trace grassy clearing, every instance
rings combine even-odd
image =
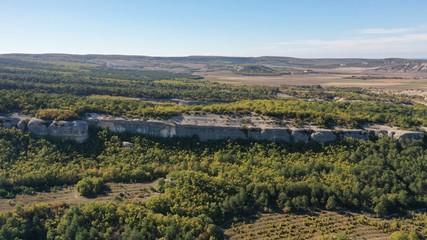
[[[63,189],[57,191],[36,193],[35,195],[26,195],[28,194],[17,195],[15,199],[0,199],[0,212],[10,211],[14,209],[17,203],[22,203],[24,206],[43,202],[48,203],[60,202],[72,205],[83,204],[97,201],[100,202],[131,200],[139,200],[144,201],[156,193],[151,190],[158,185],[156,181],[151,183],[136,183],[132,184],[116,183],[110,183],[106,185],[111,189],[104,194],[100,195],[95,198],[87,198],[79,195],[75,187],[71,187]]]

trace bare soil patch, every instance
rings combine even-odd
[[[244,85],[276,86],[287,85],[319,85],[326,86],[349,87],[376,88],[381,88],[393,90],[416,89],[420,89],[427,90],[427,74],[423,75],[413,75],[402,73],[385,74],[377,73],[373,74],[363,72],[362,69],[356,68],[349,68],[341,69],[327,69],[319,70],[318,73],[312,74],[285,75],[277,76],[244,76],[225,71],[213,72],[205,73],[201,74],[209,81],[227,84]],[[373,76],[372,75],[381,77],[381,79],[370,79],[366,80],[360,79],[348,79],[349,77],[356,76],[363,76],[365,75]]]

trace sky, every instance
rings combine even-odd
[[[415,58],[427,58],[427,0],[114,0],[0,0],[0,53],[61,53],[84,54],[109,54],[167,56],[209,55],[224,56],[283,56],[313,58],[385,58],[392,57]]]

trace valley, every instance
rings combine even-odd
[[[175,239],[395,239],[400,237],[425,238],[426,176],[427,109],[424,82],[424,61],[400,59],[326,59],[202,57],[165,57],[47,54],[41,55],[0,54],[0,217],[0,236],[6,239],[75,239]]]

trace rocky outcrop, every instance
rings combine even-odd
[[[270,128],[266,129],[260,129],[260,131],[256,132],[251,132],[248,136],[249,139],[268,140],[269,141],[278,141],[291,142],[291,131],[288,129],[279,129]]]
[[[293,142],[298,143],[308,143],[310,138],[310,133],[306,130],[293,130],[292,132],[292,136]]]
[[[56,121],[50,122],[35,118],[31,118],[27,126],[29,131],[33,134],[39,136],[49,136],[56,137],[64,139],[71,140],[81,143],[85,141],[89,137],[88,132],[88,125],[87,121],[78,120],[74,121]]]
[[[364,132],[360,130],[348,130],[346,131],[341,133],[340,136],[340,137],[344,139],[345,138],[350,138],[360,140],[368,140],[369,138],[369,134],[368,132]]]
[[[116,118],[109,116],[94,114],[89,116],[85,120],[67,121],[46,121],[35,118],[4,117],[0,117],[0,123],[2,127],[9,128],[15,126],[22,130],[27,130],[37,136],[51,136],[75,141],[81,143],[85,141],[88,137],[88,125],[92,125],[100,128],[108,129],[113,132],[121,133],[126,132],[136,134],[142,134],[157,137],[191,137],[196,136],[202,141],[229,139],[235,139],[267,141],[278,141],[292,143],[307,143],[312,142],[327,143],[346,138],[351,138],[361,140],[367,140],[374,136],[388,136],[397,139],[422,139],[426,136],[424,132],[412,131],[403,131],[398,129],[380,125],[371,126],[360,129],[324,129],[311,126],[302,127],[300,128],[274,125],[270,119],[252,118],[253,122],[246,119],[242,125],[242,119],[223,116],[205,116],[201,115],[193,116],[180,116],[165,121]],[[126,147],[132,147],[127,143],[122,144]]]
[[[394,132],[392,133],[392,137],[396,139],[423,139],[425,135],[423,132],[419,132],[405,131],[397,131],[399,132]]]
[[[40,119],[35,118],[31,118],[27,126],[30,132],[38,136],[46,136],[48,133],[48,126],[49,126],[48,122],[44,121]]]
[[[122,142],[122,146],[126,148],[130,148],[134,146],[134,144],[130,142],[124,141]]]
[[[65,139],[69,140],[73,140],[79,143],[83,142],[89,137],[88,132],[88,123],[85,121],[79,120],[75,120],[77,121],[54,121],[49,125],[48,130],[48,135],[51,136]]]
[[[331,142],[335,141],[338,138],[336,134],[335,134],[330,131],[326,130],[322,130],[322,131],[312,133],[311,136],[311,140],[313,141],[322,143]]]
[[[91,124],[101,128],[108,129],[113,132],[121,133],[126,132],[136,134],[141,134],[153,136],[158,137],[172,137],[176,135],[175,125],[166,122],[160,121],[150,120],[144,121],[146,120],[132,120],[116,119],[118,120],[110,119],[105,119],[101,120],[95,119],[90,119],[87,121]]]
[[[196,136],[202,141],[213,140],[217,140],[229,138],[234,139],[247,139],[248,137],[249,131],[250,130],[236,127],[218,126],[219,127],[211,126],[203,126],[203,127],[192,125],[176,125],[176,137],[191,137]]]
[[[130,120],[120,118],[106,117],[98,115],[94,118],[89,118],[89,123],[102,128],[106,128],[114,132],[128,132],[138,134],[142,134],[159,137],[190,137],[197,136],[201,141],[229,139],[235,139],[269,141],[279,141],[293,143],[307,143],[312,142],[327,143],[346,138],[351,138],[359,140],[367,140],[372,136],[382,136],[384,135],[400,139],[420,139],[424,137],[424,132],[402,131],[381,126],[383,128],[363,129],[323,129],[314,127],[300,128],[296,128],[282,127],[269,125],[264,122],[250,123],[252,125],[242,124],[234,118],[230,118],[214,116],[180,116],[167,121],[141,120],[136,119]]]
[[[25,131],[27,128],[27,121],[24,119],[22,119],[18,122],[17,127],[17,128],[23,131]]]
[[[4,128],[11,128],[17,125],[20,120],[19,118],[8,116],[0,116],[0,126]]]

